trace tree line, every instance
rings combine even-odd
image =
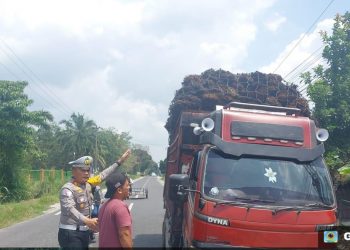
[[[94,159],[93,172],[99,172],[111,164],[128,148],[132,148],[133,153],[127,162],[121,166],[121,170],[130,174],[158,172],[158,164],[152,160],[147,147],[131,143],[132,136],[125,132],[119,132],[113,128],[100,128],[96,122],[87,118],[83,114],[73,113],[69,118],[56,123],[50,113],[46,111],[29,111],[29,106],[34,102],[23,92],[28,82],[14,81],[0,81],[0,195],[5,195],[4,192],[16,193],[16,196],[7,196],[11,199],[23,199],[36,197],[41,194],[40,185],[36,189],[26,178],[24,170],[47,169],[55,168],[69,170],[68,162],[84,155],[91,155]]]
[[[326,65],[319,65],[311,71],[302,74],[303,81],[307,86],[307,93],[313,103],[312,114],[317,123],[318,127],[322,127],[328,130],[330,135],[325,144],[326,150],[326,161],[334,178],[339,172],[347,176],[350,172],[350,13],[347,12],[343,15],[337,15],[334,20],[334,23],[331,35],[326,32],[321,32],[322,39],[325,46],[322,55],[326,62]]]

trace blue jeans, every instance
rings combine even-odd
[[[94,204],[94,207],[92,212],[91,215],[92,218],[97,218],[98,217],[98,213],[100,205],[98,204]]]

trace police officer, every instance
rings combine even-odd
[[[60,195],[60,203],[61,211],[58,235],[58,240],[61,247],[66,248],[88,248],[89,240],[89,229],[97,231],[98,227],[98,218],[91,218],[91,206],[93,201],[92,188],[90,187],[98,185],[103,181],[119,166],[129,157],[131,151],[128,149],[116,162],[104,170],[98,175],[90,177],[90,167],[93,161],[93,158],[89,156],[84,156],[74,161],[68,163],[72,165],[72,179],[61,188]]]

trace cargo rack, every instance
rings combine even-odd
[[[228,109],[232,107],[234,108],[247,109],[251,109],[262,110],[272,112],[282,112],[287,114],[288,115],[299,115],[301,111],[300,109],[296,108],[286,107],[274,106],[255,104],[247,103],[235,102],[231,102],[229,103],[222,108],[224,109]]]

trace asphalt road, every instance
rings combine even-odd
[[[147,187],[149,191],[148,199],[129,199],[127,202],[131,211],[133,223],[133,229],[134,247],[161,247],[162,222],[164,215],[163,202],[162,198],[163,190],[163,183],[156,177],[147,176],[145,177],[134,181],[133,187],[138,188],[142,187],[145,188]],[[19,247],[29,247],[33,248],[44,247],[59,247],[57,239],[57,235],[60,211],[57,203],[51,209],[40,216],[11,226],[6,228],[0,229],[0,248],[8,247],[10,248]],[[98,234],[95,243],[90,244],[91,247],[98,247]]]

